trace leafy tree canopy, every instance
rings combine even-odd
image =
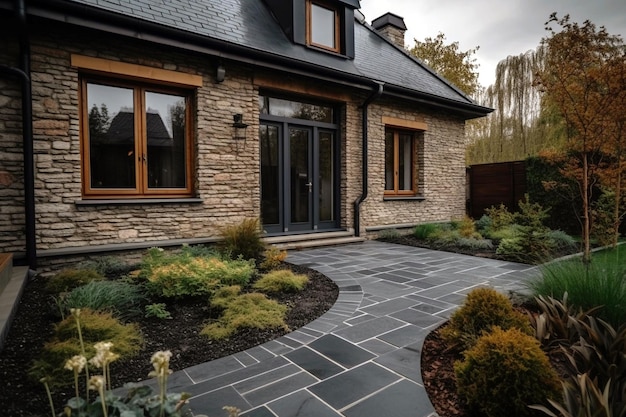
[[[461,52],[458,41],[447,44],[445,35],[440,32],[435,38],[428,37],[421,41],[414,39],[415,45],[409,49],[409,53],[421,60],[469,96],[473,96],[479,91],[480,87],[478,80],[478,65],[474,56],[480,46]]]

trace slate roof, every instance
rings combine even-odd
[[[355,20],[355,59],[351,60],[292,43],[282,30],[262,0],[54,0],[58,6],[82,5],[84,10],[97,10],[110,12],[166,28],[221,42],[240,49],[259,52],[314,67],[329,74],[337,74],[374,81],[397,87],[407,92],[450,102],[451,106],[460,105],[478,113],[488,113],[490,109],[479,106],[424,65],[385,39],[368,25]]]

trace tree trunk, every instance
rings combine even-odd
[[[583,193],[583,242],[584,247],[583,254],[583,261],[585,264],[589,264],[591,260],[590,237],[590,215],[589,192],[589,182],[588,173],[589,169],[588,164],[588,152],[583,152],[583,185],[582,189]]]

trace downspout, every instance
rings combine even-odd
[[[30,270],[36,270],[36,265],[35,204],[34,161],[32,110],[32,95],[30,75],[30,51],[27,28],[25,0],[16,0],[15,8],[19,24],[19,45],[20,53],[19,64],[21,68],[0,65],[0,71],[9,74],[19,77],[21,82],[22,108],[22,126],[24,167],[23,165],[24,181],[25,238],[26,242],[26,260]]]
[[[371,103],[382,95],[384,87],[383,83],[376,83],[375,89],[369,97],[365,100],[361,106],[362,114],[362,193],[354,203],[354,226],[355,234],[358,238],[360,235],[360,208],[362,203],[364,202],[368,195],[368,108]]]

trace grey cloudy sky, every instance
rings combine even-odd
[[[440,32],[445,33],[448,44],[458,40],[461,51],[480,46],[475,56],[479,65],[479,81],[484,86],[488,86],[495,78],[495,68],[498,62],[510,55],[518,55],[538,46],[542,37],[548,35],[543,26],[552,12],[557,12],[559,17],[569,14],[572,20],[581,24],[588,19],[598,26],[605,26],[610,34],[626,37],[626,0],[437,0],[433,1],[421,0],[360,0],[361,10],[368,23],[385,13],[390,12],[403,17],[408,28],[405,39],[405,45],[414,46],[414,38],[422,41],[427,37],[434,37]]]

